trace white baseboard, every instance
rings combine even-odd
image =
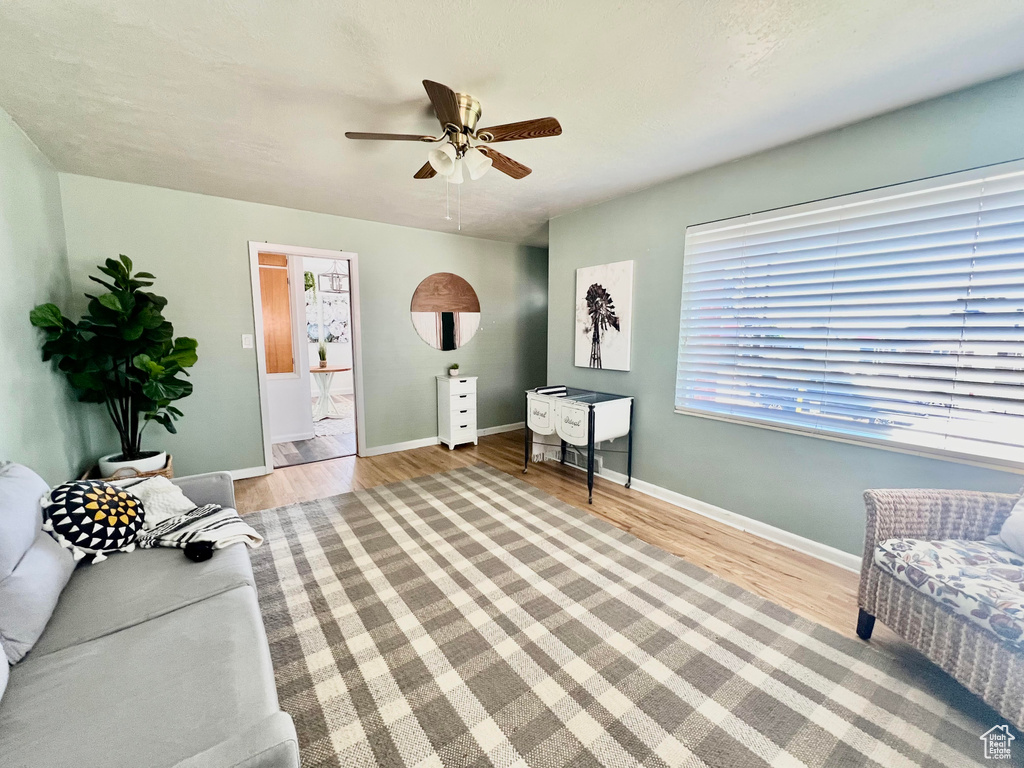
[[[368,448],[361,456],[368,457],[409,450],[440,444],[439,438],[435,436],[420,439]],[[478,436],[492,435],[524,428],[526,422],[520,422],[479,429]]]
[[[370,447],[365,450],[362,456],[368,457],[431,446],[439,444],[439,439],[437,436],[429,437],[392,444]]]
[[[632,489],[687,510],[824,561],[850,571],[859,572],[861,567],[861,557],[717,506],[633,477],[631,485]],[[624,486],[628,476],[613,470],[604,469],[598,476]]]
[[[240,480],[270,474],[272,469],[265,466],[256,466],[247,468],[228,470],[233,480]]]
[[[519,430],[525,428],[525,422],[516,422],[516,423],[501,425],[479,429],[478,428],[478,436],[484,436]]]

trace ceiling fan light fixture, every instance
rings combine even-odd
[[[457,161],[455,146],[447,142],[430,151],[428,157],[428,161],[431,167],[439,174],[446,176],[452,175]]]
[[[454,168],[448,176],[448,181],[453,184],[459,184],[463,183],[464,179],[463,171],[464,163],[461,158],[457,158],[454,162]]]
[[[492,160],[477,148],[471,147],[464,153],[463,162],[472,180],[478,180],[492,167]]]
[[[463,179],[463,164],[472,180],[482,177],[491,166],[512,179],[522,179],[531,174],[530,168],[489,147],[493,143],[558,136],[562,133],[561,125],[553,116],[499,125],[478,129],[477,124],[482,112],[479,101],[469,94],[457,93],[447,86],[430,80],[424,80],[423,85],[441,127],[441,135],[400,134],[349,132],[345,134],[348,139],[387,141],[417,141],[442,144],[429,153],[427,162],[412,176],[416,179],[429,179],[440,174],[453,183],[461,183]],[[472,147],[471,139],[486,145],[482,150]]]

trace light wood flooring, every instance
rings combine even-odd
[[[352,456],[356,453],[356,441],[354,432],[332,435],[325,435],[303,440],[272,444],[272,452],[275,469],[283,468],[341,457]]]
[[[323,497],[448,470],[482,462],[509,473],[570,504],[602,518],[640,538],[846,636],[855,637],[858,575],[849,571],[600,478],[596,478],[593,506],[587,504],[585,475],[578,470],[552,462],[531,465],[528,474],[522,474],[523,431],[482,437],[479,446],[464,446],[451,451],[443,445],[367,458],[349,457],[281,469],[267,476],[235,482],[238,509],[243,513]],[[871,643],[904,656],[910,648],[878,623]]]
[[[355,455],[357,451],[354,416],[354,399],[352,395],[332,394],[332,399],[344,417],[332,417],[315,423],[316,436],[308,439],[278,443],[272,445],[273,466],[276,469],[313,462]],[[311,398],[311,407],[315,412],[318,398]],[[329,429],[321,430],[326,425]]]

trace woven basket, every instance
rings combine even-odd
[[[82,480],[93,479],[106,481],[123,480],[139,477],[147,477],[162,476],[170,479],[174,477],[172,456],[168,453],[165,467],[161,469],[144,472],[139,472],[132,468],[124,468],[117,470],[111,477],[100,477],[98,465],[94,466],[85,472],[80,478]]]

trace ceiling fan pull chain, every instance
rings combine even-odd
[[[449,181],[447,177],[445,177],[446,203],[446,209],[445,220],[450,222],[451,218],[450,212],[449,189]]]
[[[461,185],[458,185],[457,196],[458,218],[458,230],[461,231]]]

